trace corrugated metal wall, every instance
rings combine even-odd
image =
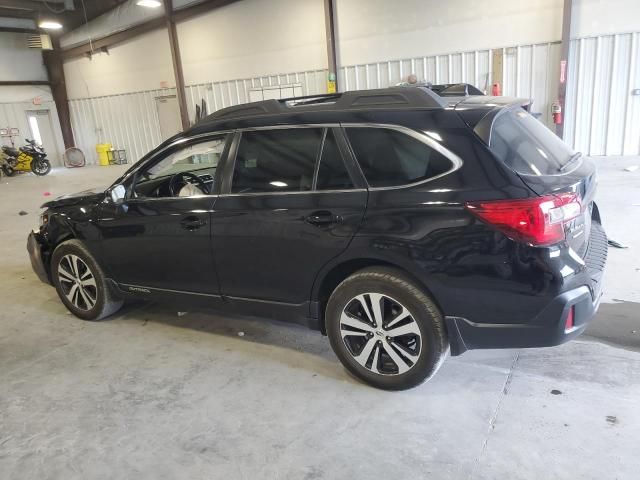
[[[186,93],[189,118],[193,120],[195,116],[195,105],[200,103],[202,99],[206,100],[209,113],[226,107],[248,102],[250,89],[282,85],[300,84],[302,88],[303,95],[312,95],[326,92],[326,86],[327,70],[314,70],[308,71],[235,80],[194,85],[186,87]]]
[[[573,40],[571,46],[574,61],[570,64],[565,133],[565,141],[584,153],[591,155],[640,155],[640,96],[631,96],[631,89],[640,87],[640,66],[639,33],[630,33]],[[86,153],[88,163],[96,163],[95,144],[107,141],[127,150],[130,161],[136,161],[161,141],[155,98],[176,93],[172,88],[105,97],[74,100],[70,101],[73,127],[77,145]],[[339,72],[339,84],[342,90],[350,90],[387,87],[405,80],[409,74],[415,73],[419,79],[439,83],[468,82],[484,90],[490,90],[493,55],[493,50],[471,51],[342,67]],[[541,121],[551,127],[550,105],[557,97],[559,70],[560,45],[556,42],[502,48],[503,95],[533,98],[532,111],[542,113]],[[326,69],[187,86],[186,91],[190,119],[195,119],[195,105],[206,99],[209,113],[221,108],[247,102],[250,89],[270,86],[300,84],[305,96],[326,92]]]
[[[571,44],[571,56],[576,60],[570,64],[565,133],[565,141],[584,153],[590,155],[640,155],[640,96],[631,96],[631,91],[640,87],[640,33],[627,33],[574,40]]]
[[[161,136],[155,98],[175,94],[175,89],[163,89],[126,94],[73,100],[69,100],[72,126],[76,144],[84,153],[88,164],[94,164],[98,161],[95,146],[99,143],[111,143],[115,148],[125,149],[130,163],[135,162],[161,142]]]
[[[109,96],[70,100],[71,121],[77,147],[84,152],[88,164],[95,164],[98,158],[94,148],[97,143],[110,143],[116,148],[125,148],[130,163],[135,162],[162,141],[155,98],[159,97],[175,95],[175,89],[164,89]],[[326,71],[320,70],[210,83],[188,86],[186,90],[189,119],[195,119],[195,105],[200,103],[202,99],[206,100],[209,113],[222,108],[247,102],[249,89],[282,84],[302,84],[303,95],[322,93],[325,88]]]
[[[408,75],[414,73],[422,81],[429,81],[435,84],[444,83],[470,83],[483,90],[491,91],[491,73],[493,69],[493,50],[478,50],[474,51],[405,59],[361,65],[354,65],[341,68],[339,74],[339,84],[343,90],[352,90],[374,88],[385,88],[406,80]],[[503,56],[503,95],[534,98],[532,109],[543,114],[542,120],[550,124],[550,104],[557,96],[557,88],[556,73],[560,52],[560,46],[557,42],[501,48]]]

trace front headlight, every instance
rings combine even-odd
[[[40,215],[39,219],[39,223],[38,227],[44,227],[48,225],[49,219],[49,211],[45,209]]]

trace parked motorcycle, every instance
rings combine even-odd
[[[11,176],[20,171],[30,171],[39,176],[47,175],[51,169],[51,165],[42,146],[38,145],[34,140],[26,139],[27,145],[18,149],[8,146],[2,146],[0,158],[0,165],[3,171],[7,176]]]

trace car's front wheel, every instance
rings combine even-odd
[[[69,240],[62,243],[54,250],[51,261],[51,275],[53,283],[60,298],[69,311],[79,318],[86,320],[99,320],[112,314],[121,308],[123,301],[114,294],[101,269],[93,257],[79,240]]]
[[[391,390],[403,390],[420,384],[435,374],[446,355],[448,346],[442,315],[435,304],[423,290],[399,271],[384,266],[365,269],[355,273],[339,284],[330,297],[326,310],[326,328],[333,350],[347,369],[358,378],[375,387]]]

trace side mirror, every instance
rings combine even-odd
[[[126,195],[126,188],[121,184],[119,184],[115,186],[110,190],[110,196],[112,201],[117,204],[117,203],[121,203],[124,199]]]

